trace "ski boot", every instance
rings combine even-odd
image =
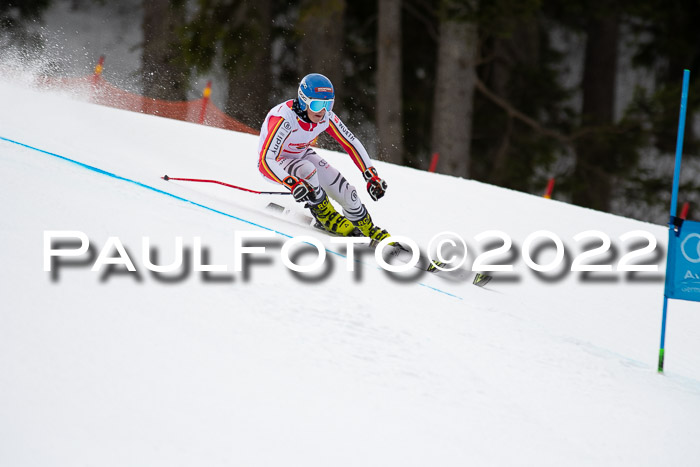
[[[306,205],[310,210],[313,216],[317,221],[327,232],[341,236],[361,236],[360,231],[346,218],[337,212],[331,203],[327,195],[324,194],[323,198],[319,203]]]
[[[370,245],[376,245],[386,238],[391,236],[386,230],[382,229],[374,224],[368,211],[365,216],[360,219],[352,222],[364,236],[369,237],[371,241]]]

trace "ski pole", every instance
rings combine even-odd
[[[227,187],[236,189],[257,194],[282,195],[290,195],[292,192],[273,192],[257,191],[237,186],[219,181],[215,180],[198,179],[184,178],[170,177],[167,175],[163,175],[162,179],[167,181],[172,180],[181,181],[198,182],[219,184]]]

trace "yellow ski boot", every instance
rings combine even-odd
[[[363,218],[357,221],[353,221],[354,225],[358,228],[362,235],[369,237],[373,246],[377,244],[386,238],[391,236],[386,230],[382,229],[374,224],[368,211]]]
[[[353,223],[336,211],[326,194],[324,197],[320,203],[313,205],[307,205],[315,219],[330,233],[341,236],[359,236],[359,232]]]

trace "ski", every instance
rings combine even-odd
[[[299,213],[271,201],[265,208],[277,217],[297,223],[306,227],[310,227],[329,236],[338,236],[328,231],[316,219],[311,216]],[[385,260],[389,260],[393,258],[401,262],[408,263],[411,259],[411,251],[398,242],[395,242],[386,247],[384,254]],[[420,262],[414,266],[418,269],[433,274],[454,275],[454,271],[444,271],[440,268],[448,264],[435,260],[431,260],[426,266],[424,261]],[[492,277],[478,272],[473,279],[473,285],[483,287],[491,281]],[[373,250],[380,242],[371,239],[368,247]],[[462,278],[461,274],[457,274],[458,278]]]
[[[319,229],[314,225],[317,221],[311,216],[295,212],[289,208],[286,208],[273,202],[269,202],[265,209],[271,212],[277,217],[307,226]]]
[[[475,276],[473,281],[473,285],[475,285],[479,287],[483,287],[489,283],[492,279],[492,276],[487,275],[482,273],[477,273]]]
[[[273,202],[269,202],[265,209],[273,213],[276,217],[294,222],[296,224],[300,224],[306,227],[311,227],[329,236],[337,237],[338,235],[326,230],[323,225],[314,218],[312,216],[296,212],[289,208],[287,208]],[[370,246],[373,247],[377,245],[373,245],[370,241]]]

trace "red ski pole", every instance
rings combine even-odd
[[[219,181],[214,180],[183,178],[170,177],[167,175],[163,175],[162,179],[167,181],[171,180],[182,181],[194,182],[211,183],[222,185],[231,188],[252,193],[258,194],[281,195],[290,195],[292,192],[273,192],[257,191],[237,186]]]

